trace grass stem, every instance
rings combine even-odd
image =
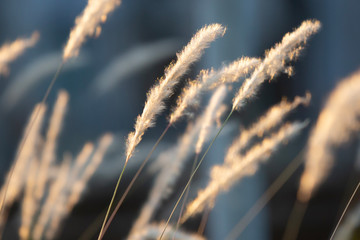
[[[332,240],[342,220],[345,215],[346,212],[355,195],[358,190],[360,186],[360,182],[359,182],[353,193],[348,202],[345,208],[342,213],[340,218],[336,225],[336,226],[330,238],[330,240]]]
[[[228,235],[225,239],[228,240],[233,240],[237,239],[255,217],[266,205],[275,195],[300,166],[303,162],[303,149],[297,155],[287,166],[271,185],[256,202],[247,212],[243,218],[236,224]]]
[[[197,165],[195,169],[191,175],[184,189],[178,199],[170,215],[160,236],[158,239],[161,240],[171,219],[178,205],[190,184],[194,176],[201,165],[204,159],[211,148],[213,144],[229,120],[235,109],[233,107],[231,111],[221,126],[219,130],[215,136],[210,143],[208,147]]]
[[[98,238],[98,240],[101,240],[105,232],[104,233],[104,228],[108,217],[110,213],[111,208],[114,202],[114,200],[116,196],[117,191],[120,184],[121,180],[126,168],[128,161],[128,159],[126,159],[124,166],[118,179],[115,189],[113,193],[112,198],[109,205],[104,219],[102,225]]]
[[[190,185],[186,191],[179,215],[176,226],[175,231],[174,231],[172,239],[174,240],[175,238],[175,233],[177,232],[180,225],[180,220],[182,216],[184,209],[188,196],[190,189]],[[199,154],[197,153],[194,159],[191,171],[191,175],[193,173],[197,164],[198,160]]]
[[[138,170],[134,176],[132,180],[126,189],[124,193],[119,201],[116,206],[107,223],[105,224],[105,221],[104,221],[102,229],[103,233],[102,235],[104,235],[111,223],[120,207],[124,201],[126,197],[133,185],[136,180],[139,176],[146,164],[155,150],[156,148],[167,132],[171,125],[170,123],[169,123],[161,135],[158,139],[149,153],[145,159],[142,163]],[[98,240],[101,240],[100,235]]]

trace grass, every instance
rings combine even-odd
[[[237,132],[239,122],[233,118],[234,112],[249,110],[245,107],[256,96],[261,99],[262,93],[267,90],[261,88],[267,81],[271,83],[284,73],[291,78],[293,71],[292,63],[297,60],[306,47],[310,37],[319,31],[320,23],[315,20],[307,20],[291,32],[284,35],[283,40],[266,51],[263,58],[242,57],[217,69],[202,70],[193,80],[186,82],[184,87],[180,82],[195,62],[199,60],[209,44],[225,34],[226,28],[219,24],[207,25],[200,29],[166,69],[164,75],[149,90],[143,111],[135,121],[134,131],[129,133],[124,150],[116,149],[118,156],[126,156],[118,159],[118,167],[125,160],[122,171],[119,167],[119,176],[109,206],[101,206],[106,212],[101,224],[89,224],[95,234],[98,240],[107,238],[108,231],[116,216],[123,214],[122,205],[132,191],[134,184],[153,155],[158,158],[149,168],[155,175],[154,185],[129,234],[128,239],[196,239],[213,238],[206,233],[207,217],[202,218],[198,233],[189,230],[197,228],[191,219],[204,212],[209,215],[220,197],[241,181],[254,175],[263,164],[272,158],[286,149],[285,145],[304,131],[309,124],[308,120],[283,122],[287,114],[297,108],[300,103],[308,104],[310,94],[305,98],[296,97],[293,102],[282,101],[256,120],[246,129],[242,129],[232,145],[226,147],[223,161],[211,168],[209,184],[201,189],[197,186],[191,187],[199,192],[196,196],[188,190],[201,167],[218,143],[217,139],[224,131]],[[64,49],[62,60],[40,103],[34,108],[1,191],[0,234],[7,238],[6,229],[10,228],[10,220],[19,214],[19,224],[12,228],[18,228],[16,235],[21,239],[55,239],[60,237],[65,222],[71,217],[74,207],[79,204],[90,180],[115,145],[120,140],[109,133],[104,134],[95,142],[86,142],[75,157],[67,151],[60,155],[59,135],[66,126],[65,112],[73,106],[61,97],[70,95],[64,90],[60,91],[52,112],[46,133],[44,127],[47,122],[48,99],[59,76],[63,67],[80,52],[88,37],[100,34],[100,27],[108,15],[122,4],[120,0],[90,1],[78,18]],[[337,149],[348,141],[358,129],[359,101],[357,95],[360,75],[356,73],[346,79],[335,89],[312,131],[305,152],[305,171],[302,176],[296,204],[284,230],[284,239],[296,239],[301,231],[301,224],[307,208],[295,207],[307,205],[329,173],[331,165]],[[173,95],[177,85],[182,85],[177,102],[170,111],[167,127],[141,160],[129,185],[123,186],[130,165],[141,152],[137,149],[148,129],[155,126],[156,120],[167,107],[166,101]],[[240,231],[228,233],[231,239],[241,238],[242,232],[300,165],[297,157],[255,204],[236,226]],[[155,149],[162,146],[165,134],[181,120],[188,126],[184,132],[176,128],[179,139],[177,143],[158,154]],[[185,178],[185,186],[176,185],[188,159],[192,159],[194,154],[200,159],[188,173],[189,178]],[[0,56],[11,56],[10,47],[0,48]],[[203,103],[204,94],[213,95],[208,103]],[[218,97],[220,86],[226,89],[222,98]],[[156,221],[158,212],[164,212],[160,222]],[[9,62],[4,62],[0,69],[8,69]],[[184,204],[179,212],[178,206],[184,197]],[[242,82],[241,88],[236,89],[234,83]],[[224,117],[224,105],[230,109]],[[83,230],[78,229],[74,235],[81,235]],[[331,238],[336,237],[337,224]],[[314,155],[318,152],[323,153],[320,157]],[[187,115],[195,115],[193,120]],[[13,62],[15,57],[8,57]],[[353,199],[356,189],[349,202]],[[116,198],[121,192],[120,199]]]

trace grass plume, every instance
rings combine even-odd
[[[235,183],[245,176],[252,175],[257,169],[260,162],[267,160],[274,151],[285,141],[294,136],[307,125],[307,121],[302,123],[285,124],[278,132],[267,138],[247,152],[245,156],[237,156],[237,160],[230,164],[225,164],[221,166],[216,166],[212,168],[211,175],[211,180],[207,187],[203,190],[200,190],[196,199],[191,202],[187,207],[187,209],[181,221],[184,222],[190,217],[202,211],[207,207],[212,207],[218,194],[230,188]]]
[[[202,93],[207,90],[212,89],[220,84],[231,83],[238,81],[238,79],[246,75],[259,64],[260,60],[255,58],[251,58],[243,57],[227,65],[216,71],[214,70],[206,71],[202,70],[196,80],[190,81],[187,86],[182,92],[177,101],[177,105],[173,110],[171,114],[169,119],[169,123],[172,124],[179,120],[184,114],[188,113],[188,109],[197,105],[198,105],[199,100]]]
[[[250,78],[246,79],[244,83],[236,95],[233,100],[233,109],[240,109],[244,104],[248,100],[257,93],[259,86],[268,78],[272,79],[280,73],[284,72],[291,76],[293,71],[291,67],[287,66],[287,62],[291,61],[298,57],[304,45],[310,36],[316,33],[320,29],[321,25],[319,21],[315,20],[308,20],[303,22],[300,26],[292,32],[285,35],[280,43],[279,43],[273,48],[266,52],[265,58],[259,66],[254,71]]]
[[[40,36],[38,32],[34,32],[30,38],[24,38],[22,39],[20,38],[11,43],[7,43],[1,46],[0,51],[0,75],[5,75],[9,73],[9,69],[8,65],[24,52],[27,48],[33,47],[38,41]]]
[[[84,10],[82,14],[76,18],[75,23],[75,27],[71,30],[69,38],[63,52],[63,61],[67,61],[69,59],[78,55],[81,46],[85,41],[87,37],[92,36],[99,36],[101,31],[100,24],[106,21],[108,14],[112,12],[115,8],[121,4],[121,0],[88,0],[88,3]]]
[[[165,76],[153,87],[152,87],[148,93],[146,102],[142,114],[138,116],[135,125],[135,131],[130,133],[128,137],[126,149],[126,161],[131,157],[136,147],[141,140],[143,135],[147,129],[155,124],[154,120],[156,116],[162,112],[164,108],[164,103],[162,102],[171,95],[173,87],[179,82],[181,76],[186,73],[191,64],[198,60],[201,56],[204,49],[208,47],[210,43],[218,37],[223,35],[226,29],[219,24],[213,24],[204,27],[198,31],[183,50],[177,54],[177,61],[169,66],[165,71]]]
[[[330,95],[325,106],[321,112],[309,138],[306,156],[305,170],[302,176],[298,193],[298,199],[303,202],[307,202],[311,197],[312,194],[324,180],[328,175],[334,161],[334,150],[340,145],[344,143],[357,131],[359,131],[360,101],[359,93],[360,89],[360,71],[357,72],[343,80],[338,85]]]

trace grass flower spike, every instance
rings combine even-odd
[[[238,60],[237,60],[230,64],[225,66],[217,71],[213,70],[209,71],[201,71],[201,72],[196,80],[190,82],[185,88],[182,93],[178,99],[177,104],[170,116],[169,121],[172,124],[179,120],[185,113],[186,115],[188,109],[198,104],[200,97],[203,92],[207,90],[212,89],[220,84],[231,83],[236,81],[241,77],[245,76],[259,64],[260,60],[255,58],[250,58],[244,57]]]
[[[11,43],[4,44],[0,49],[0,75],[4,75],[8,74],[9,71],[8,64],[14,60],[25,51],[26,48],[32,47],[38,42],[39,38],[39,34],[38,32],[34,32],[30,38],[24,39],[18,39]]]
[[[278,44],[267,52],[265,58],[261,64],[256,68],[251,77],[246,80],[233,100],[233,109],[240,109],[244,104],[246,100],[250,98],[256,94],[260,85],[268,78],[273,79],[277,75],[282,72],[284,72],[290,75],[292,74],[292,67],[287,66],[287,62],[295,59],[300,53],[303,48],[302,45],[306,42],[308,38],[319,30],[321,26],[320,22],[315,20],[313,21],[307,20],[302,23],[301,26],[291,33],[287,33],[283,38],[281,43]]]
[[[214,127],[216,111],[223,102],[226,94],[226,87],[222,86],[215,91],[209,102],[209,103],[203,114],[197,118],[194,124],[189,124],[185,132],[181,137],[176,145],[160,155],[158,160],[161,161],[162,168],[159,174],[156,178],[148,199],[141,211],[140,215],[137,219],[131,231],[130,235],[135,234],[148,224],[152,216],[161,204],[162,200],[167,198],[173,191],[172,187],[180,175],[186,160],[188,160],[190,153],[191,155],[194,151],[200,151],[202,146],[210,132],[216,128]]]
[[[305,202],[309,200],[313,192],[323,181],[327,176],[333,164],[334,158],[333,153],[335,148],[344,143],[349,139],[353,132],[359,131],[360,125],[359,119],[360,113],[360,70],[351,76],[343,80],[331,94],[324,108],[320,114],[316,124],[311,134],[308,144],[308,149],[306,155],[306,159],[305,170],[301,178],[300,187],[298,193],[298,200]]]
[[[225,162],[230,163],[235,160],[237,155],[241,155],[241,151],[251,144],[252,139],[257,136],[262,136],[266,132],[279,125],[286,116],[293,110],[301,104],[308,105],[312,96],[308,92],[305,97],[295,97],[294,102],[289,102],[285,99],[278,104],[272,107],[255,123],[248,129],[242,131],[240,137],[236,139],[230,148],[229,148],[225,157]]]
[[[237,156],[237,160],[230,164],[225,164],[221,166],[214,166],[211,172],[211,180],[207,187],[203,190],[199,191],[197,198],[190,203],[187,207],[187,209],[182,219],[183,222],[190,217],[203,211],[207,207],[212,207],[218,194],[228,189],[238,181],[245,176],[253,175],[261,161],[267,160],[274,151],[279,147],[281,143],[293,137],[308,124],[306,122],[300,123],[286,124],[276,133],[270,137],[265,139],[259,144],[255,146],[243,157]]]
[[[204,27],[198,31],[188,44],[181,52],[177,54],[177,61],[169,66],[165,71],[165,75],[148,93],[146,102],[142,114],[138,116],[135,125],[135,131],[130,133],[128,137],[126,149],[126,160],[128,160],[132,155],[136,147],[141,140],[143,135],[147,129],[155,124],[155,117],[164,109],[164,105],[163,101],[169,97],[173,93],[173,88],[179,81],[181,76],[186,73],[191,64],[198,60],[202,54],[204,49],[208,47],[210,43],[218,37],[223,35],[226,29],[219,24],[213,24]]]
[[[98,36],[101,30],[100,23],[105,22],[108,14],[121,4],[121,0],[88,0],[88,3],[82,14],[74,20],[76,24],[70,33],[69,39],[64,49],[63,56],[63,61],[67,61],[69,59],[78,55],[81,45],[85,42],[86,38],[93,35]]]

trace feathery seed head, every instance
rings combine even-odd
[[[225,163],[220,166],[215,166],[211,172],[211,180],[206,188],[198,192],[197,198],[187,205],[187,209],[182,219],[183,222],[190,217],[202,211],[207,207],[212,207],[216,198],[219,193],[227,190],[237,182],[246,176],[252,175],[257,169],[260,163],[266,161],[273,152],[276,151],[279,146],[295,136],[305,127],[308,125],[308,121],[303,122],[297,122],[290,124],[286,124],[275,133],[250,149],[245,156],[235,156],[236,160],[229,163]]]
[[[126,149],[126,162],[130,159],[136,147],[140,142],[145,131],[150,127],[155,126],[155,117],[162,112],[165,107],[164,104],[164,100],[168,98],[172,93],[172,91],[179,81],[181,76],[184,75],[191,65],[200,58],[205,48],[207,48],[211,42],[215,40],[217,37],[222,36],[225,32],[225,28],[219,24],[213,24],[204,27],[198,31],[180,53],[177,54],[177,61],[166,68],[164,77],[159,80],[159,82],[152,87],[147,95],[147,99],[142,114],[138,116],[135,125],[135,131],[128,134]]]
[[[85,41],[87,37],[92,36],[98,36],[101,31],[100,23],[105,22],[108,14],[121,4],[121,0],[89,0],[87,5],[82,14],[76,18],[75,23],[75,27],[71,30],[70,34],[69,39],[64,49],[63,56],[63,61],[66,61],[71,58],[77,56],[81,46]]]
[[[36,31],[35,31],[30,38],[24,39],[18,39],[11,43],[4,44],[0,49],[0,75],[4,74],[5,75],[9,73],[8,64],[14,60],[25,51],[26,48],[32,47],[38,42],[40,34]]]
[[[360,99],[359,95],[360,89],[360,71],[341,81],[330,95],[325,106],[321,112],[314,128],[309,138],[306,156],[305,170],[301,178],[300,187],[298,193],[298,199],[304,202],[308,201],[313,193],[328,175],[334,161],[334,148],[346,142],[355,132],[359,131],[360,127],[359,117],[360,115]]]
[[[281,72],[284,72],[291,75],[292,71],[286,64],[295,58],[300,54],[302,49],[308,38],[319,30],[321,26],[320,22],[316,20],[307,20],[302,23],[301,26],[296,29],[292,32],[285,35],[280,43],[276,44],[273,48],[266,52],[263,62],[256,68],[251,77],[246,80],[233,100],[233,108],[238,110],[246,103],[244,102],[256,94],[260,85],[268,78],[271,80]]]
[[[222,84],[232,83],[239,80],[241,77],[245,76],[259,64],[259,59],[243,57],[243,58],[237,60],[228,65],[225,66],[218,70],[202,70],[199,74],[196,80],[190,82],[185,88],[180,96],[177,101],[177,104],[170,116],[169,121],[172,125],[184,115],[189,113],[188,109],[192,107],[196,107],[200,99],[201,95],[204,91],[213,89]]]

